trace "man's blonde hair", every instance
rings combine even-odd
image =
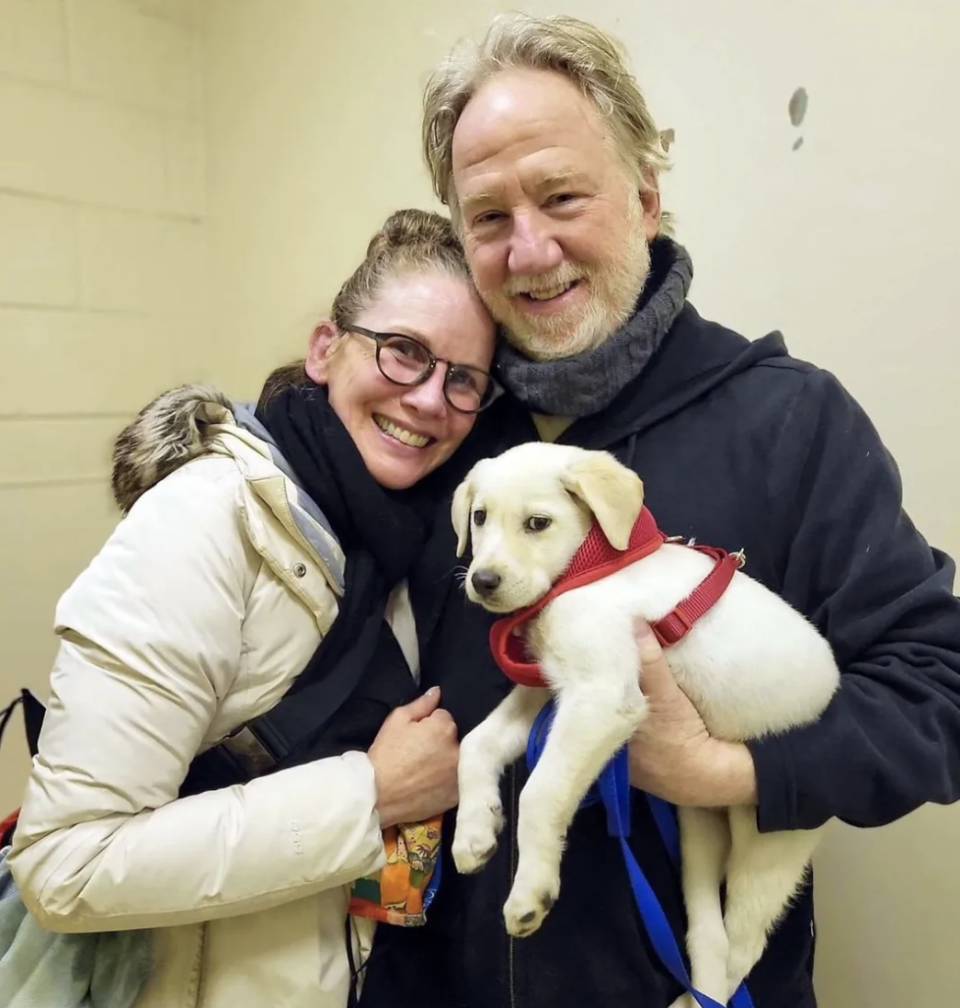
[[[422,138],[423,150],[437,197],[450,208],[453,219],[459,224],[459,212],[453,180],[452,151],[454,130],[465,107],[485,82],[502,70],[549,70],[567,77],[591,101],[604,121],[619,157],[642,193],[656,188],[657,174],[669,167],[662,141],[638,84],[626,66],[626,54],[621,44],[606,32],[579,19],[566,16],[539,18],[524,14],[497,15],[479,44],[461,46],[449,54],[428,80],[424,94]]]

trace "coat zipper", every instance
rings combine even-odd
[[[517,849],[517,833],[516,829],[518,810],[516,779],[516,764],[510,766],[510,817],[509,821],[510,839],[510,876],[508,884],[508,892],[516,873]],[[510,1008],[516,1008],[517,1004],[515,992],[515,940],[512,935],[508,935],[508,980],[509,1002]]]

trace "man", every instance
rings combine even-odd
[[[537,436],[613,452],[644,477],[650,507],[664,531],[732,550],[745,548],[748,571],[805,614],[828,636],[843,672],[843,686],[819,723],[783,736],[739,745],[711,739],[648,635],[640,645],[651,715],[631,745],[632,784],[675,802],[701,805],[756,804],[760,830],[814,828],[834,817],[865,827],[891,822],[926,802],[953,802],[960,796],[960,602],[952,595],[953,563],[926,543],[903,512],[897,471],[866,415],[832,376],[790,357],[778,333],[753,343],[700,317],[685,298],[693,272],[687,252],[665,235],[656,178],[666,161],[653,120],[612,39],[581,21],[519,17],[497,20],[476,52],[451,56],[432,77],[425,96],[424,146],[436,190],[458,223],[478,291],[505,330],[498,374],[511,395],[492,413],[475,449],[486,455]],[[470,878],[447,872],[424,930],[380,931],[362,1003],[444,1008],[564,1008],[569,1005],[669,1007],[682,993],[654,954],[600,807],[583,808],[569,831],[558,902],[537,934],[515,942],[503,930],[502,907],[512,879],[517,802],[526,769],[518,764],[504,779],[505,828],[497,853],[482,872]],[[424,678],[440,686],[462,735],[481,720],[510,687],[484,646],[489,618],[452,588],[420,609]],[[808,885],[778,926],[747,984],[757,1008],[812,1007],[813,893]],[[685,928],[680,887],[645,801],[634,795],[632,846],[678,935]],[[452,532],[439,529],[419,592],[422,601],[436,583],[451,584]]]

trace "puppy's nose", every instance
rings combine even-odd
[[[472,585],[479,595],[487,595],[491,593],[500,585],[502,578],[500,574],[490,569],[479,569],[472,574],[471,579]]]

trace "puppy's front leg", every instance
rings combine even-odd
[[[503,820],[499,781],[504,768],[522,755],[534,720],[550,695],[547,689],[516,686],[483,722],[465,736],[461,744],[458,767],[459,801],[452,853],[458,871],[465,874],[479,871],[495,851]]]
[[[628,677],[611,676],[608,682],[590,676],[568,678],[558,694],[556,716],[543,752],[520,796],[518,827],[518,870],[504,912],[506,927],[512,936],[526,936],[537,930],[559,894],[560,861],[568,828],[586,792],[615,753],[628,741],[646,713],[646,701],[638,686],[635,666]]]

